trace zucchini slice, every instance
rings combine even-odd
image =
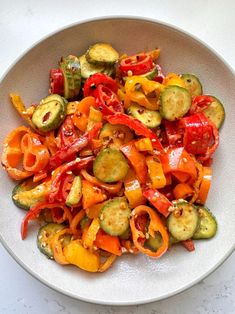
[[[109,123],[106,123],[103,127],[100,132],[99,139],[101,139],[104,145],[108,145],[110,147],[119,149],[121,146],[129,142],[133,139],[133,134],[129,128],[127,126],[123,125],[113,125]]]
[[[197,209],[194,205],[190,204],[187,202],[179,202],[181,203],[177,203],[175,210],[171,213],[167,220],[167,223],[169,231],[173,237],[177,240],[182,241],[192,238],[194,234],[197,229],[199,221],[199,217]]]
[[[190,108],[191,104],[191,96],[187,89],[174,85],[170,85],[165,88],[160,94],[160,112],[161,116],[167,120],[172,121],[174,121],[182,117],[187,113]]]
[[[119,150],[111,148],[106,148],[102,150],[101,150],[99,154],[97,156],[93,164],[93,170],[95,177],[103,182],[105,182],[109,183],[118,181],[122,179],[126,176],[127,173],[129,168],[128,163],[126,159],[122,153]]]
[[[212,97],[214,100],[203,112],[209,120],[213,122],[218,129],[221,127],[224,121],[225,117],[225,112],[223,104],[215,97],[213,96],[209,96]]]
[[[190,96],[195,96],[202,95],[203,92],[202,85],[199,79],[193,74],[182,74],[180,77],[182,78],[185,84],[186,88],[189,92],[192,95]]]
[[[86,58],[89,63],[97,65],[110,65],[114,64],[118,61],[119,57],[119,54],[110,44],[106,43],[96,43],[90,47],[86,53]]]
[[[60,224],[52,223],[48,223],[40,228],[38,232],[37,239],[37,245],[39,250],[50,259],[54,259],[52,249],[50,245],[50,242],[54,235],[65,227],[64,225]]]
[[[81,67],[81,75],[82,79],[86,79],[90,77],[92,75],[96,73],[104,73],[105,69],[105,66],[101,65],[95,65],[90,63],[86,60],[86,56],[84,55],[82,55],[79,59]]]
[[[128,114],[139,120],[145,125],[150,128],[154,128],[159,126],[161,123],[162,118],[159,112],[158,111],[150,110],[138,105],[134,104],[128,108]]]
[[[158,70],[156,65],[152,70],[144,74],[138,75],[141,77],[147,78],[149,80],[153,80],[158,74]],[[128,78],[128,76],[126,76],[122,78],[125,82]]]
[[[67,206],[74,206],[78,204],[82,196],[82,183],[81,178],[80,176],[76,176],[73,181],[72,184],[70,191],[66,199],[66,202],[65,202]]]
[[[193,239],[208,239],[214,237],[217,231],[217,223],[215,218],[209,210],[208,208],[199,206],[201,207],[198,207],[199,222],[198,227],[196,231],[193,236]]]
[[[40,104],[37,106],[32,116],[32,121],[35,127],[40,130],[40,131],[45,132],[51,131],[57,129],[63,121],[65,117],[66,113],[67,101],[62,97],[58,95],[54,94],[53,94],[41,100]]]
[[[103,230],[110,235],[115,236],[120,236],[122,235],[128,230],[129,226],[129,220],[131,212],[126,199],[123,197],[118,197],[111,200],[105,204],[101,210],[99,217],[100,219],[100,225]]]
[[[13,189],[12,194],[12,199],[15,205],[20,208],[27,210],[28,210],[37,203],[40,202],[45,201],[48,194],[50,188],[48,184],[48,183],[45,182],[40,184],[36,183],[36,184],[31,180],[33,179],[29,179],[19,184]]]
[[[80,91],[81,85],[81,68],[79,60],[76,56],[70,55],[66,57],[61,58],[60,67],[63,73],[64,77],[64,97],[67,99],[73,99],[78,96]]]
[[[162,245],[162,238],[159,232],[158,231],[155,235],[155,238],[151,237],[153,236],[149,236],[149,238],[145,241],[144,246],[150,249],[151,250],[156,252]]]

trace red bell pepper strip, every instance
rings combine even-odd
[[[173,204],[161,193],[158,190],[149,188],[145,188],[143,192],[143,194],[147,199],[158,211],[158,212],[162,214],[166,217],[170,214],[169,207],[173,206]]]
[[[59,203],[55,203],[51,204],[46,202],[41,202],[43,203],[39,203],[31,208],[27,213],[24,218],[21,225],[21,236],[24,240],[27,235],[27,230],[29,221],[37,219],[41,211],[46,208],[46,209],[61,208],[64,212],[66,217],[69,221],[70,222],[72,218],[72,216],[68,208],[64,205]]]
[[[132,71],[132,75],[139,75],[144,74],[151,71],[153,69],[154,65],[154,63],[152,58],[150,55],[143,53],[135,55],[131,56],[130,56],[121,60],[119,68],[123,76],[128,76],[128,71]]]
[[[165,129],[167,139],[170,146],[176,145],[177,141],[179,143],[181,140],[182,135],[180,133],[180,129],[178,127],[178,123],[177,121],[173,121],[163,120],[162,123]]]
[[[49,165],[49,169],[52,170],[56,168],[62,164],[64,162],[73,159],[76,153],[83,149],[83,148],[87,146],[88,142],[88,133],[86,133],[72,143],[71,145],[65,146],[63,147],[55,153],[55,155],[50,158]]]
[[[194,251],[195,249],[194,243],[191,239],[187,239],[189,240],[181,241],[181,244],[190,252]]]
[[[61,166],[61,167],[58,172],[56,172],[55,176],[52,175],[52,179],[51,188],[50,192],[48,196],[49,203],[53,203],[57,198],[58,195],[60,191],[60,184],[63,177],[66,172],[69,171],[81,169],[86,168],[86,167],[90,162],[94,160],[94,158],[95,157],[92,156],[88,157],[81,159],[78,158]]]
[[[204,95],[199,95],[201,96],[196,96],[192,97],[192,102],[189,112],[190,116],[191,115],[202,112],[215,100],[210,96]]]
[[[76,141],[79,137],[77,133],[72,119],[70,115],[68,115],[64,121],[61,127],[60,127],[58,135],[60,139],[61,147],[61,148],[66,146],[70,145]]]
[[[117,112],[123,112],[123,106],[121,102],[118,98],[116,94],[111,89],[106,86],[102,85],[99,85],[94,93],[96,100],[96,104],[98,108],[99,108],[104,115],[108,115],[113,114]]]
[[[115,80],[112,79],[112,78],[105,74],[99,73],[95,73],[87,79],[84,85],[84,91],[83,89],[84,97],[90,96],[94,96],[97,88],[100,85],[106,86],[107,87],[113,91],[115,93],[117,93],[118,87],[118,86]]]
[[[120,149],[122,152],[128,159],[133,167],[140,182],[144,184],[146,182],[148,174],[148,170],[145,156],[141,153],[139,152],[135,146],[134,142],[129,142],[129,143],[122,146],[121,147]]]
[[[93,139],[97,139],[100,131],[102,127],[103,123],[102,125],[102,122],[96,122],[92,128],[92,130],[91,128],[88,132],[88,141],[91,146],[92,146],[92,141]]]
[[[217,144],[215,148],[216,137],[218,141],[218,134],[215,135],[215,132],[212,123],[208,119],[203,113],[199,113],[191,116],[185,117],[180,119],[179,125],[184,131],[183,144],[187,152],[191,153],[195,155],[205,155],[212,146],[214,151],[217,147]]]
[[[50,74],[50,93],[53,94],[58,94],[62,96],[64,95],[64,79],[63,72],[59,68],[57,69],[51,69]]]
[[[125,114],[121,113],[117,113],[114,115],[110,115],[105,117],[105,118],[109,123],[114,124],[122,124],[127,126],[131,129],[138,135],[150,138],[153,146],[156,149],[161,153],[164,153],[164,149],[158,138],[156,134],[148,128],[141,122],[137,119],[131,117]]]

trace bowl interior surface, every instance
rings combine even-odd
[[[11,192],[15,183],[11,181],[3,170],[0,171],[0,204],[1,209],[0,230],[0,236],[4,245],[19,263],[42,282],[59,291],[76,298],[87,301],[106,304],[138,304],[166,298],[189,287],[203,278],[218,266],[231,252],[234,246],[234,235],[235,217],[234,213],[235,201],[232,185],[235,176],[233,162],[235,150],[235,112],[234,108],[235,90],[235,83],[234,74],[225,63],[203,44],[183,32],[166,25],[157,22],[127,18],[108,18],[78,24],[58,32],[37,44],[12,67],[1,83],[0,92],[1,113],[0,118],[0,143],[14,127],[24,124],[10,105],[8,93],[13,92],[19,94],[27,105],[37,102],[48,94],[48,75],[51,68],[56,67],[61,56],[72,54],[80,55],[84,53],[90,44],[98,42],[109,42],[121,53],[134,53],[159,47],[161,51],[159,62],[165,73],[173,72],[178,73],[194,73],[199,77],[204,88],[204,93],[214,95],[224,103],[226,112],[226,120],[220,132],[220,145],[214,157],[213,170],[213,181],[207,204],[217,218],[218,224],[218,232],[215,238],[209,241],[196,241],[196,252],[189,253],[179,246],[174,247],[159,260],[154,260],[142,255],[136,256],[130,256],[124,255],[118,259],[111,269],[105,273],[99,274],[89,274],[71,266],[63,267],[44,257],[37,248],[36,243],[37,222],[30,225],[28,237],[23,242],[20,237],[20,225],[25,212],[15,207],[11,200]]]

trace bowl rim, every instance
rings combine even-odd
[[[196,36],[173,24],[156,19],[146,17],[130,15],[109,15],[107,16],[102,16],[85,19],[63,26],[47,34],[36,41],[23,51],[6,69],[0,77],[0,85],[5,78],[6,78],[8,74],[20,60],[24,57],[33,49],[42,43],[42,42],[59,33],[82,24],[88,24],[92,22],[96,22],[110,20],[129,20],[146,22],[160,25],[174,30],[179,33],[183,34],[192,39],[206,48],[220,61],[224,64],[229,71],[235,76],[235,71],[231,65],[213,48]],[[133,301],[106,301],[81,297],[79,297],[73,293],[64,291],[62,288],[55,286],[47,281],[32,270],[20,260],[14,252],[10,249],[0,233],[0,242],[6,250],[21,267],[34,278],[38,280],[46,286],[73,299],[90,303],[104,305],[123,306],[145,304],[167,299],[189,289],[215,271],[218,267],[222,265],[235,250],[235,242],[225,255],[209,270],[205,273],[184,286],[177,289],[163,296],[141,300]]]

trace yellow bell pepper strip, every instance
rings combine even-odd
[[[170,208],[174,205],[168,200],[169,199],[162,194],[158,190],[149,188],[145,188],[143,192],[143,194],[147,199],[163,216],[167,217],[170,213],[169,208]]]
[[[79,102],[80,101],[74,101],[72,102],[68,102],[66,109],[66,115],[71,115],[75,113],[77,109]]]
[[[201,184],[200,184],[198,196],[196,202],[200,204],[205,204],[210,188],[211,184],[212,176],[212,171],[211,167],[203,167],[202,178]]]
[[[169,236],[167,230],[165,226],[158,215],[153,209],[149,207],[144,205],[140,205],[133,210],[131,219],[130,220],[130,225],[134,244],[140,252],[152,257],[157,258],[161,257],[167,250],[169,246]],[[149,249],[144,247],[143,242],[151,235],[154,239],[157,232],[161,234],[162,240],[162,244],[155,252]],[[137,229],[136,224],[136,220],[138,216],[148,214],[150,220],[147,229],[147,233]]]
[[[174,73],[170,73],[163,79],[163,83],[162,84],[167,86],[170,85],[174,85],[179,86],[185,88],[186,88],[185,84],[182,78],[181,77]]]
[[[98,110],[91,106],[90,109],[89,113],[88,120],[87,130],[93,129],[92,128],[96,122],[102,122],[102,116],[103,116],[101,111]]]
[[[160,160],[162,164],[164,173],[166,174],[169,173],[173,174],[178,178],[181,183],[186,181],[190,178],[194,182],[197,177],[197,171],[195,163],[195,161],[187,152],[183,147],[179,147],[175,148],[169,148],[165,154],[160,156]]]
[[[69,228],[65,228],[56,233],[52,238],[50,242],[50,245],[52,249],[53,255],[54,258],[56,262],[62,265],[66,265],[70,263],[67,261],[63,252],[63,247],[62,242],[63,242],[61,238],[65,236],[65,234],[71,234],[71,232]]]
[[[93,244],[96,239],[97,234],[100,228],[100,222],[98,218],[94,218],[96,219],[93,219],[86,233],[84,238],[83,245],[86,248],[92,248]]]
[[[83,194],[82,202],[83,208],[86,209],[90,207],[95,204],[100,203],[107,199],[107,195],[105,193],[104,194],[100,188],[86,180],[82,180],[82,196]]]
[[[96,236],[94,243],[95,246],[103,250],[113,254],[117,256],[119,256],[122,254],[120,242],[118,237],[116,236],[112,236],[107,234],[101,229],[100,229]]]
[[[15,94],[10,94],[10,96],[11,102],[14,107],[23,119],[34,129],[36,129],[35,128],[30,117],[29,116],[26,108],[23,102],[22,101],[20,96]]]
[[[92,252],[88,249],[84,248],[80,240],[74,240],[69,243],[69,244],[65,246],[63,250],[65,258],[69,263],[74,265],[86,271],[91,272],[96,272],[99,270],[100,266],[100,258],[98,254],[99,253]]]
[[[119,113],[115,113],[117,114],[110,115],[105,117],[105,118],[109,123],[114,124],[122,124],[127,126],[137,134],[137,135],[147,137],[151,140],[153,148],[157,149],[162,155],[164,153],[164,149],[157,135],[152,131],[148,128],[141,122],[137,119],[131,117],[125,114]]]
[[[146,137],[147,138],[142,138],[136,141],[135,140],[135,145],[138,151],[153,151],[153,148],[152,143],[150,139]]]
[[[177,184],[173,190],[173,192],[175,199],[184,199],[188,198],[188,197],[193,195],[194,191],[190,185],[186,183],[181,183]]]
[[[111,267],[115,260],[116,260],[117,256],[113,254],[111,254],[106,260],[105,262],[100,265],[98,272],[103,272],[107,270],[107,269]]]
[[[23,153],[21,147],[21,141],[24,135],[30,133],[30,129],[24,126],[20,126],[9,133],[7,137],[5,139],[3,145],[3,150],[1,162],[2,162],[3,169],[5,169],[10,177],[16,180],[20,180],[24,179],[33,175],[33,171],[28,171],[24,169],[20,169],[20,164],[23,158]]]
[[[72,119],[75,126],[80,130],[84,132],[86,131],[88,122],[88,118],[90,109],[90,107],[94,107],[96,106],[95,102],[95,98],[91,96],[89,96],[82,99],[77,106],[75,113],[73,115]]]
[[[165,87],[161,84],[157,82],[148,80],[149,79],[139,76],[132,76],[127,79],[127,80],[125,84],[125,88],[126,94],[124,100],[124,107],[127,108],[131,105],[131,102],[134,102],[151,110],[156,110],[160,107],[159,106],[158,96],[160,93]],[[147,96],[151,94],[151,97]],[[138,88],[142,90],[138,90],[138,89]],[[152,96],[154,93],[154,97]]]
[[[96,178],[88,173],[85,169],[82,169],[81,171],[81,175],[83,176],[85,180],[89,181],[90,183],[100,187],[107,191],[111,194],[116,194],[121,190],[122,186],[122,182],[118,182],[114,184],[110,184],[100,181]]]
[[[147,166],[148,168],[148,172],[151,182],[152,188],[157,189],[158,189],[162,188],[166,186],[166,180],[161,163],[155,160],[154,157],[150,156],[147,156],[146,159]]]
[[[80,233],[80,232],[77,227],[78,227],[79,224],[81,220],[85,215],[86,214],[84,209],[81,209],[72,219],[70,225],[71,232],[75,237],[79,235]]]
[[[122,146],[121,147],[120,149],[125,156],[127,157],[135,171],[138,178],[141,183],[146,183],[147,179],[147,168],[145,156],[136,149],[134,142],[129,142],[129,143]]]
[[[131,208],[135,208],[136,206],[145,204],[146,202],[145,198],[143,195],[143,194],[140,183],[132,169],[129,169],[129,170],[124,180],[125,192],[124,192],[126,197],[127,197],[129,204]]]

